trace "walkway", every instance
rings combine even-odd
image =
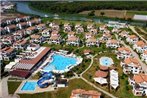
[[[9,77],[7,77],[3,78],[0,82],[0,88],[1,86],[0,91],[0,98],[19,98],[19,96],[15,94],[14,95],[10,95],[8,91],[8,86],[7,82]]]
[[[140,39],[142,39],[146,44],[147,42],[140,34],[137,33],[137,32],[134,27],[135,26],[129,26],[129,27],[136,35],[140,37]]]
[[[145,34],[147,34],[147,32],[141,28],[139,26],[138,29]]]
[[[130,49],[134,57],[138,60],[141,65],[144,72],[147,73],[147,65],[143,63],[139,57],[139,55],[135,52],[134,51],[131,47],[125,44],[124,41],[121,41],[122,44],[126,47]]]

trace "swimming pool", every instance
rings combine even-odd
[[[27,81],[27,83],[26,81],[21,89],[23,91],[34,91],[37,85],[37,82],[33,82]]]
[[[102,57],[98,60],[100,61],[100,65],[105,66],[109,66],[113,64],[114,64],[112,59],[108,57]]]
[[[42,69],[45,71],[50,71],[54,70],[63,71],[66,69],[68,69],[69,66],[73,66],[76,65],[77,61],[77,59],[73,57],[63,56],[65,55],[57,54],[56,53],[52,55],[52,62],[51,62],[46,66]]]

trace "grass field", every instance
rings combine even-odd
[[[80,89],[90,90],[94,90],[96,89],[92,87],[83,81],[84,80],[78,79],[74,79],[69,81],[68,87],[64,88],[60,88],[56,91],[52,92],[48,92],[35,94],[20,94],[20,98],[69,98],[71,94],[71,92],[73,89],[82,88]],[[105,98],[108,98],[106,95]]]
[[[140,14],[147,15],[147,11],[133,11],[119,10],[95,10],[95,15],[97,16],[101,16],[101,14],[99,13],[104,12],[105,13],[104,16],[114,18],[134,18],[132,17],[136,14]],[[87,14],[91,11],[82,11],[84,12],[80,12],[79,14]]]
[[[14,93],[21,83],[22,82],[12,82],[8,81],[8,88],[9,94],[14,94]]]

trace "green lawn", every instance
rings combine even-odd
[[[9,94],[14,94],[14,93],[21,83],[22,82],[12,82],[8,81],[8,88]]]
[[[75,89],[79,88],[89,90],[94,90],[96,89],[92,87],[83,81],[84,80],[78,79],[73,79],[75,80],[70,80],[68,86],[69,87],[64,88],[60,88],[56,91],[50,92],[41,93],[35,94],[20,94],[20,98],[69,98],[71,94],[71,92],[74,88]],[[108,98],[106,95],[105,98]]]
[[[107,56],[112,58],[114,62],[114,66],[116,67],[118,72],[119,72],[119,78],[122,77],[123,71],[122,73],[122,68],[120,66],[120,62],[121,61],[117,60],[116,55],[112,52],[108,52],[100,54],[96,57],[95,56],[94,62],[91,68],[83,75],[87,80],[92,82],[97,86],[107,91],[108,91],[108,86],[100,86],[98,83],[94,82],[93,77],[97,69],[98,70],[99,68],[99,58],[103,56]],[[139,97],[135,97],[132,93],[130,88],[129,91],[127,88],[126,90],[128,83],[126,86],[127,77],[123,77],[123,79],[120,79],[120,88],[119,86],[118,90],[110,90],[110,94],[111,93],[116,96],[120,98],[137,98]]]

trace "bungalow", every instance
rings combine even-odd
[[[110,33],[103,33],[102,40],[107,41],[111,39],[112,37]]]
[[[144,53],[142,52],[147,50],[147,44],[142,41],[139,41],[137,42],[133,45],[133,49],[137,49],[135,50],[139,53]]]
[[[131,58],[125,58],[120,64],[123,68],[123,72],[126,74],[131,73],[136,74],[140,74],[138,73],[142,72],[142,68],[138,60],[135,58],[129,57]]]
[[[93,34],[89,32],[85,33],[85,39],[89,39],[89,38],[93,37]]]
[[[27,22],[27,23],[29,26],[33,26],[38,24],[41,23],[41,19],[39,18],[40,19],[35,18],[35,19],[28,21]]]
[[[106,47],[115,48],[116,48],[120,47],[119,43],[120,42],[114,39],[111,40],[108,40],[106,43]]]
[[[61,43],[61,39],[60,35],[51,35],[51,37],[49,39],[48,43],[51,44],[51,43],[54,44],[60,44]]]
[[[132,91],[135,96],[147,96],[147,74],[137,74],[139,75],[134,75],[134,76],[129,78],[128,80],[130,85],[133,87]]]
[[[44,31],[42,30],[46,29],[46,24],[38,24],[40,25],[36,25],[38,30]]]
[[[72,31],[67,33],[69,34],[68,35],[67,34],[68,38],[74,36],[75,36],[75,32]]]
[[[91,46],[99,46],[99,41],[94,37],[90,37],[90,38],[86,40],[86,46],[90,47]]]
[[[67,37],[69,38],[65,41],[67,41],[66,44],[68,45],[79,46],[79,42],[80,42],[79,38],[75,36],[70,36],[72,37]]]
[[[122,30],[120,34],[119,32],[119,36],[123,38],[127,38],[129,36],[129,32],[128,32],[124,30],[123,31]]]
[[[14,48],[17,50],[25,50],[28,45],[28,41],[25,39],[20,40],[16,41],[13,45],[13,49]]]
[[[60,31],[58,30],[60,29],[59,25],[58,25],[54,23],[50,23],[49,26],[49,28],[50,26],[52,30]]]
[[[75,27],[76,33],[80,33],[84,32],[84,29],[81,24],[76,24]]]
[[[124,47],[120,47],[119,49],[118,47],[117,55],[117,59],[123,59],[132,57],[132,54],[129,48]]]
[[[64,32],[71,32],[72,30],[70,29],[72,29],[70,24],[69,23],[65,23],[64,26]]]
[[[26,33],[29,35],[33,33],[35,33],[33,32],[37,30],[38,29],[34,26],[33,26],[31,27],[30,27],[26,29]]]
[[[88,23],[87,28],[88,31],[96,27],[95,26],[94,24],[89,24]]]
[[[9,25],[3,28],[9,33],[10,33],[16,30],[16,25],[12,24],[13,25]]]
[[[46,29],[41,32],[41,33],[44,38],[49,38],[51,34],[51,29]]]
[[[100,31],[103,31],[107,29],[107,25],[101,25],[99,28]]]
[[[27,27],[27,22],[21,22],[15,25],[18,27],[16,28],[23,29]]]
[[[31,38],[30,42],[33,43],[41,43],[45,40],[44,37],[40,36],[42,35],[36,35],[38,34],[35,35],[34,33],[32,36],[31,34]]]
[[[101,98],[101,93],[97,92],[98,91],[91,90],[87,91],[83,89],[74,89],[76,90],[72,90],[70,98]]]
[[[13,34],[14,40],[16,40],[14,41],[19,40],[26,36],[26,33],[24,29],[20,30],[19,30],[14,33]]]
[[[141,59],[143,62],[144,60],[147,65],[147,50],[145,51],[141,54]]]
[[[6,47],[2,49],[1,48],[1,53],[3,60],[8,61],[9,61],[15,57],[16,55],[15,49],[10,47]]]
[[[140,39],[135,35],[131,35],[127,37],[126,41],[130,43],[130,44],[134,44]]]
[[[90,29],[89,32],[93,34],[97,34],[97,29]]]

